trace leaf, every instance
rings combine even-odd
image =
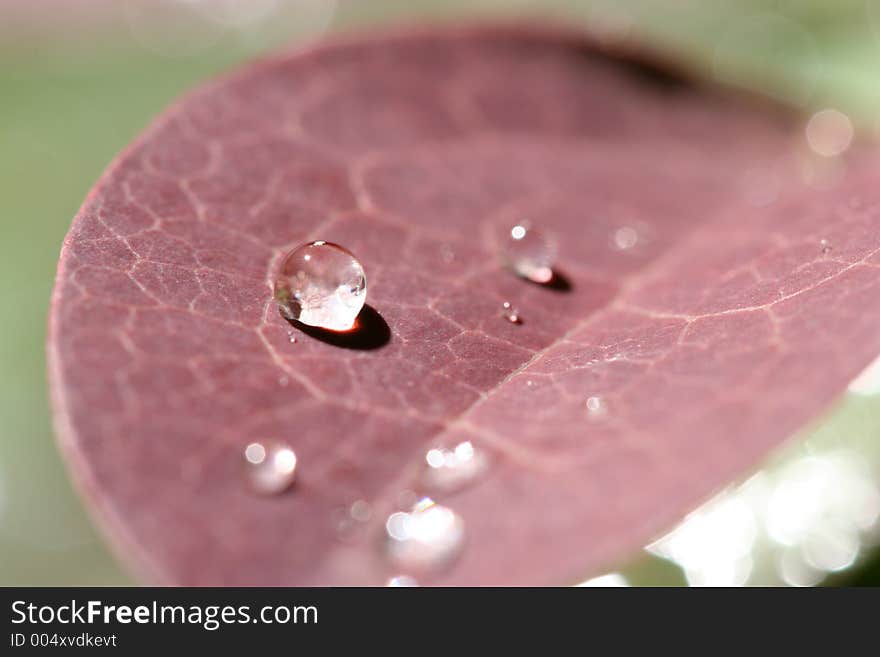
[[[843,160],[811,157],[793,117],[661,73],[644,64],[598,53],[576,35],[520,29],[461,28],[340,41],[264,61],[196,91],[169,111],[111,166],[79,212],[63,247],[50,321],[50,370],[59,439],[82,490],[118,553],[151,581],[182,584],[380,584],[396,572],[382,550],[385,520],[419,484],[426,449],[470,440],[489,457],[489,468],[469,487],[436,498],[462,515],[467,539],[461,555],[448,569],[419,577],[427,584],[571,584],[642,545],[719,487],[749,470],[768,452],[823,409],[880,348],[876,155],[858,150]],[[312,332],[294,334],[272,303],[272,275],[288,249],[313,238],[332,240],[357,253],[366,268],[374,323],[387,324],[388,338],[372,345],[327,341]],[[524,218],[558,236],[558,267],[571,289],[547,289],[518,279],[497,264],[497,229]],[[272,498],[255,497],[244,487],[239,466],[244,445],[263,437],[288,441],[300,459],[295,489]],[[368,502],[369,521],[345,522],[351,504]],[[501,318],[504,300],[520,309],[522,325]]]

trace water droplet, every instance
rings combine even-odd
[[[633,227],[627,226],[622,226],[615,231],[612,238],[612,242],[615,248],[619,250],[628,250],[636,246],[639,239],[638,233]]]
[[[289,384],[289,377],[285,376],[281,376],[278,380],[278,382],[279,386],[283,387],[287,387]]]
[[[588,412],[591,417],[598,417],[604,415],[606,411],[606,405],[601,397],[592,396],[587,399],[585,404]]]
[[[418,582],[414,578],[404,575],[399,575],[389,579],[386,584],[387,587],[419,587]]]
[[[296,453],[288,445],[275,441],[251,442],[244,450],[246,473],[249,484],[254,491],[261,494],[270,495],[281,493],[292,485],[295,479],[297,463]]]
[[[820,242],[820,247],[822,254],[826,254],[830,253],[833,249],[830,243],[827,239],[821,239]]]
[[[438,448],[430,449],[425,455],[426,466],[422,478],[423,485],[428,489],[440,492],[449,492],[460,489],[471,483],[481,474],[485,471],[489,461],[481,450],[476,450],[470,441],[465,441],[457,445],[454,449]]]
[[[435,503],[432,499],[426,497],[418,501],[409,512],[397,512],[390,515],[386,521],[387,545],[387,554],[390,560],[404,570],[421,572],[440,569],[456,557],[462,548],[464,540],[464,523],[460,516],[449,508]]]
[[[351,506],[349,510],[349,514],[353,520],[363,523],[368,522],[372,514],[372,509],[369,503],[364,500],[356,500]]]
[[[505,301],[502,305],[503,313],[504,318],[509,322],[515,324],[521,324],[522,320],[518,310],[514,308],[510,302]]]
[[[554,243],[546,236],[533,228],[526,222],[521,222],[511,227],[504,239],[502,258],[518,275],[534,282],[544,284],[550,282],[553,277],[553,267],[556,255],[556,249]]]
[[[825,109],[814,114],[808,122],[805,131],[808,144],[815,153],[825,157],[833,157],[839,155],[848,149],[854,137],[854,127],[848,116],[834,109]]]
[[[295,335],[291,332],[288,333],[288,338],[290,343],[296,343],[297,341],[297,339]]]
[[[283,262],[274,290],[275,298],[283,315],[289,319],[308,325],[335,331],[343,331],[351,329],[365,302],[366,294],[366,279],[362,265],[349,251],[338,245],[329,242],[317,241],[300,246],[289,253]]]

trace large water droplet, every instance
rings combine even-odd
[[[449,492],[460,489],[474,481],[478,476],[484,472],[488,464],[488,459],[482,451],[476,450],[470,441],[459,443],[454,449],[438,448],[430,449],[425,455],[426,466],[422,478],[423,485],[430,490],[441,492]]]
[[[245,465],[248,482],[255,492],[266,495],[273,495],[283,492],[293,484],[296,475],[297,459],[295,452],[288,445],[274,441],[252,442],[244,450]]]
[[[521,222],[511,227],[504,238],[502,257],[506,264],[518,275],[537,283],[545,284],[553,280],[553,267],[556,256],[556,249],[553,241],[526,222]]]
[[[335,331],[351,330],[365,302],[366,294],[366,279],[362,265],[349,251],[338,245],[329,242],[317,241],[299,247],[291,252],[283,261],[275,286],[274,295],[283,315],[289,319],[308,325]]]
[[[425,497],[418,501],[409,512],[397,512],[390,515],[386,520],[387,546],[387,553],[390,560],[403,570],[420,572],[441,569],[459,554],[464,541],[464,523],[459,515],[447,507],[437,504],[430,498]]]

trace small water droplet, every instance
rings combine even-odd
[[[622,226],[615,231],[612,238],[612,243],[617,250],[629,250],[636,246],[639,239],[639,235],[635,228],[628,226]]]
[[[510,302],[506,301],[502,304],[503,315],[506,320],[511,323],[517,324],[521,324],[522,320],[518,310],[514,308]]]
[[[404,575],[400,575],[390,578],[386,583],[386,587],[419,587],[418,582],[414,578]]]
[[[605,401],[600,397],[592,396],[587,399],[585,404],[588,412],[591,417],[598,417],[603,415],[607,412]]]
[[[430,498],[425,497],[418,501],[409,512],[394,512],[386,519],[387,555],[390,560],[404,570],[421,572],[440,569],[446,565],[458,555],[464,543],[464,524],[462,518],[450,508],[437,504]]]
[[[246,446],[244,453],[247,480],[254,491],[261,494],[272,495],[283,492],[293,484],[296,475],[297,459],[295,452],[288,445],[275,441],[253,442]]]
[[[288,333],[288,338],[290,343],[296,343],[297,341],[297,339],[295,335],[291,332]]]
[[[549,283],[553,278],[553,268],[556,255],[556,247],[552,240],[534,228],[527,222],[520,222],[510,228],[503,240],[502,258],[507,265],[520,276],[537,283],[544,284]]]
[[[462,488],[476,480],[485,470],[488,464],[488,460],[482,450],[476,450],[470,441],[460,442],[454,449],[440,448],[432,448],[425,455],[426,467],[422,476],[422,482],[425,487],[431,490],[441,492],[451,492]]]
[[[363,523],[368,522],[372,514],[372,509],[369,503],[364,500],[356,500],[351,506],[349,510],[349,514],[355,521]]]
[[[280,378],[279,376],[278,382],[279,386],[283,387],[287,387],[289,384],[289,377],[285,376],[281,376]]]
[[[848,116],[835,109],[826,109],[815,113],[808,122],[805,131],[808,144],[815,153],[825,157],[834,157],[840,155],[849,148],[854,136],[854,127]]]
[[[834,249],[830,243],[827,239],[821,239],[820,242],[820,249],[823,255],[829,253]]]
[[[329,242],[317,241],[300,246],[289,253],[283,262],[274,286],[274,296],[283,315],[287,318],[308,325],[335,331],[343,331],[351,329],[365,302],[366,294],[366,279],[362,265],[349,251],[338,245]]]

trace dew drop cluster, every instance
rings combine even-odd
[[[418,586],[416,576],[435,572],[447,566],[460,554],[465,542],[465,524],[460,514],[434,498],[455,492],[480,479],[488,465],[486,455],[467,440],[450,447],[433,447],[426,452],[418,480],[420,492],[406,491],[400,497],[401,509],[388,515],[384,523],[384,555],[397,574],[386,581],[388,587]],[[274,285],[274,297],[282,315],[292,322],[329,331],[349,331],[357,327],[357,320],[366,302],[367,285],[364,267],[352,253],[340,245],[321,240],[307,243],[292,250],[282,261]],[[500,258],[507,268],[523,279],[544,285],[554,281],[556,245],[550,237],[525,220],[506,229],[499,244]],[[250,443],[244,450],[247,481],[255,492],[267,495],[278,494],[290,488],[296,479],[297,458],[292,448],[284,442],[270,440]],[[371,522],[374,510],[366,500],[355,500],[343,513],[345,527]],[[624,227],[615,233],[614,246],[622,250],[633,248],[639,236],[632,228]],[[511,301],[503,301],[501,309],[503,318],[513,324],[522,324],[522,315]],[[600,398],[592,397],[586,401],[589,414],[601,414],[605,410]],[[447,244],[442,253],[444,262],[451,262],[455,255]],[[290,343],[298,341],[293,331],[288,331]],[[288,386],[288,376],[282,376],[278,384]]]

